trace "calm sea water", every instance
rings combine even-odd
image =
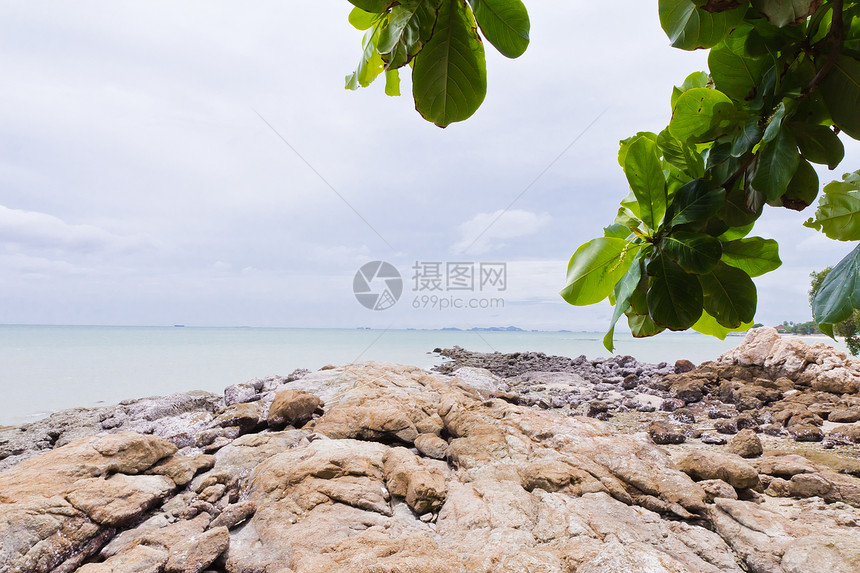
[[[0,426],[29,422],[64,408],[110,404],[126,399],[199,389],[219,393],[228,385],[274,374],[287,374],[298,368],[317,369],[328,364],[340,365],[363,360],[390,361],[429,367],[441,361],[431,350],[456,345],[475,351],[492,352],[536,351],[574,357],[583,354],[590,358],[609,355],[602,345],[602,333],[530,332],[482,332],[460,331],[235,328],[55,326],[0,326]],[[697,363],[711,359],[742,342],[739,336],[722,341],[698,334],[668,333],[650,339],[634,340],[628,334],[616,337],[617,354],[629,354],[645,362],[672,362],[683,357]]]

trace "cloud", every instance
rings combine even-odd
[[[57,217],[44,213],[14,209],[0,205],[0,239],[7,249],[29,251],[41,251],[45,250],[80,253],[89,253],[111,251],[121,251],[140,246],[142,242],[136,238],[117,235],[95,226],[82,224],[70,224]]]
[[[451,251],[456,254],[481,254],[504,247],[506,239],[518,238],[534,234],[547,226],[551,219],[547,213],[535,213],[523,210],[498,210],[491,213],[479,213],[469,220],[458,227],[461,239],[451,247]]]

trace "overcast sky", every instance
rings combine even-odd
[[[184,1],[78,2],[4,2],[0,15],[0,131],[0,323],[241,326],[422,328],[514,325],[534,329],[602,330],[612,313],[608,303],[584,308],[569,307],[558,295],[571,253],[610,223],[628,185],[615,160],[619,140],[643,130],[658,131],[668,123],[670,87],[705,66],[705,54],[672,50],[658,24],[656,1],[626,0],[612,5],[590,2],[530,2],[532,44],[522,58],[508,61],[487,45],[489,93],[482,108],[469,120],[442,130],[422,120],[414,110],[406,77],[401,98],[385,97],[381,83],[359,92],[345,91],[344,78],[359,59],[361,34],[347,23],[348,1]],[[780,240],[783,268],[759,279],[759,322],[810,319],[806,295],[809,271],[835,263],[850,249],[800,225],[810,214],[769,208],[754,234]],[[504,308],[441,311],[413,308],[427,292],[413,290],[414,262],[450,263],[504,262],[507,266],[507,289],[499,292],[442,292],[445,297],[504,299]],[[353,278],[360,265],[373,260],[390,261],[404,277],[403,296],[393,308],[377,312],[363,308],[353,295]],[[858,145],[849,145],[844,166],[824,176],[828,181],[860,166]]]

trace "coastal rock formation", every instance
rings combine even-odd
[[[566,406],[519,404],[523,384],[544,385],[557,398],[595,385],[634,390],[639,383],[685,405],[678,418],[709,421],[739,418],[733,409],[726,418],[709,418],[700,403],[750,386],[770,390],[813,388],[812,361],[790,375],[800,361],[785,358],[774,371],[753,362],[743,366],[731,359],[711,365],[644,368],[625,360],[612,362],[613,381],[591,382],[589,372],[521,372],[509,379],[474,366],[452,377],[391,363],[362,363],[284,378],[257,380],[228,388],[224,397],[197,396],[169,398],[173,405],[199,400],[199,409],[161,408],[164,427],[148,426],[149,432],[129,432],[128,404],[88,413],[81,419],[116,420],[115,427],[83,425],[91,434],[39,452],[17,453],[0,476],[0,572],[298,573],[347,571],[484,572],[704,572],[811,573],[825,567],[833,573],[860,571],[860,480],[849,456],[815,459],[773,448],[765,435],[756,453],[754,432],[739,433],[728,446],[716,445],[694,437],[660,447],[648,436],[649,416],[666,420],[680,410],[628,411],[640,417],[637,428],[614,424],[624,413],[610,397],[602,407],[583,404],[584,416]],[[785,415],[813,426],[820,410],[804,405]],[[773,350],[756,354],[765,344],[756,334],[741,356],[770,359]],[[743,383],[724,386],[726,367]],[[755,377],[741,378],[739,368],[755,368]],[[847,393],[836,398],[841,408],[850,409]],[[675,420],[671,429],[695,423]],[[163,403],[152,398],[143,409]],[[796,379],[810,373],[807,385]]]

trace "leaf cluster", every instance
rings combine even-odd
[[[516,58],[523,54],[528,46],[530,25],[527,10],[520,0],[441,0],[348,0],[355,6],[348,19],[353,26],[365,32],[362,44],[362,55],[356,70],[346,77],[346,87],[353,90],[370,85],[380,75],[385,74],[387,96],[400,96],[400,69],[411,66],[412,89],[416,110],[426,119],[441,127],[470,118],[483,102],[487,89],[486,61],[481,34],[505,57]]]
[[[860,2],[845,0],[756,0],[748,1],[658,0],[661,25],[675,47],[686,50],[709,49],[708,72],[694,73],[672,91],[670,124],[660,133],[641,133],[621,142],[619,161],[631,189],[604,237],[585,243],[572,257],[562,295],[572,305],[590,304],[608,298],[616,307],[604,344],[612,351],[614,326],[623,313],[634,336],[650,336],[665,330],[694,330],[723,338],[729,332],[751,327],[758,299],[752,279],[781,265],[775,240],[748,236],[766,205],[803,211],[819,195],[819,179],[812,163],[834,169],[844,157],[842,134],[860,140]],[[816,214],[806,224],[838,240],[860,240],[860,172],[826,186]],[[860,305],[860,250],[835,267],[812,306],[823,331]]]

